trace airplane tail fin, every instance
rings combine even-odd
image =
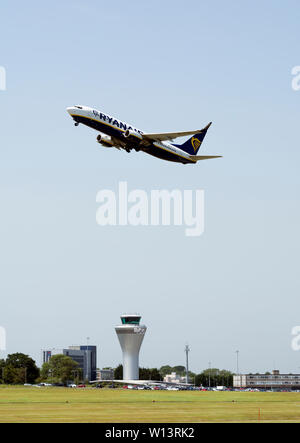
[[[212,123],[211,121],[209,124],[198,133],[192,136],[191,138],[181,145],[175,145],[175,146],[192,155],[196,155],[199,150],[208,130]]]

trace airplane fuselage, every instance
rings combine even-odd
[[[107,136],[102,138],[98,136],[97,141],[107,147],[115,146],[119,149],[125,149],[128,153],[133,149],[137,151],[141,151],[164,160],[186,164],[189,163],[195,164],[196,162],[191,155],[170,142],[157,140],[147,141],[143,139],[143,132],[133,126],[111,116],[105,113],[89,107],[79,105],[67,108],[67,111],[74,120],[76,125],[83,124]]]

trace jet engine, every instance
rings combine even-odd
[[[124,133],[124,137],[133,142],[134,143],[140,143],[143,139],[142,135],[139,133],[129,129]]]
[[[102,145],[106,147],[112,147],[112,142],[111,137],[108,136],[103,134],[99,134],[97,137],[97,142]]]

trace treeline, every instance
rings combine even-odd
[[[84,380],[82,380],[82,370],[79,366],[79,364],[69,357],[62,354],[57,354],[50,358],[49,362],[43,364],[40,373],[40,381],[49,383],[54,384],[66,384],[69,382],[73,382],[77,384]]]
[[[0,384],[31,384],[41,382],[64,385],[71,382],[78,383],[84,381],[82,371],[77,362],[76,362],[69,357],[64,355],[56,355],[52,356],[48,363],[44,363],[41,369],[38,368],[34,360],[27,355],[21,353],[9,354],[6,359],[0,360]],[[233,375],[230,371],[213,368],[209,368],[198,374],[189,371],[189,383],[199,386],[213,387],[218,386],[225,386],[229,387],[233,386]],[[159,368],[139,368],[139,380],[145,380],[162,381],[165,376],[174,372],[181,377],[185,377],[185,366],[172,366],[166,365]],[[114,377],[117,380],[123,380],[123,366],[120,364],[115,368]]]
[[[197,386],[202,386],[211,387],[222,386],[233,387],[233,373],[229,371],[225,370],[221,370],[217,368],[210,368],[204,370],[198,374],[189,371],[189,383],[194,384]],[[184,366],[172,366],[166,365],[159,368],[151,368],[153,369],[145,368],[139,368],[139,376],[140,380],[147,380],[162,381],[165,376],[174,372],[175,372],[177,376],[182,377],[186,377],[186,370]],[[115,380],[123,380],[123,366],[120,364],[115,370]]]
[[[233,387],[233,373],[227,370],[221,370],[217,368],[209,368],[204,370],[199,374],[189,371],[188,375],[190,383],[195,384],[195,386],[203,386],[210,387],[222,386]],[[168,374],[175,372],[178,376],[182,377],[186,377],[186,368],[183,366],[175,366],[173,367],[166,365],[159,369],[160,374],[164,377]]]
[[[15,353],[7,356],[6,360],[2,359],[0,361],[0,383],[5,384],[19,384],[34,383],[38,379],[40,375],[40,371],[36,364],[34,360],[27,355],[20,353]]]
[[[206,369],[199,374],[196,374],[194,378],[196,387],[197,386],[213,387],[220,386],[233,387],[233,373],[227,370],[222,370],[215,368],[210,368]],[[193,383],[193,379],[189,381]]]
[[[56,355],[52,357],[48,363],[44,363],[41,369],[37,368],[35,361],[27,355],[21,353],[9,354],[6,359],[0,359],[0,384],[12,384],[16,385],[21,384],[30,384],[42,382],[47,382],[53,384],[62,384],[64,385],[72,381],[76,383],[82,381],[82,371],[77,362],[76,362],[69,357],[64,355]]]
[[[161,374],[157,368],[139,368],[139,379],[142,380],[147,380],[162,381],[163,378]],[[114,374],[114,378],[117,380],[122,380],[123,378],[123,365],[119,364],[116,369],[115,367]]]

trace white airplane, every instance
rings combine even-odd
[[[100,132],[97,138],[97,142],[106,147],[114,147],[118,149],[123,149],[129,152],[132,150],[141,151],[164,160],[186,164],[191,163],[193,164],[200,160],[205,160],[215,158],[219,158],[222,156],[198,156],[197,153],[204,139],[208,129],[211,123],[201,130],[190,131],[170,133],[145,133],[128,124],[121,121],[104,113],[86,106],[79,105],[71,107],[67,107],[67,111],[74,120],[76,127],[81,123]],[[170,142],[179,137],[189,136],[192,135],[190,139],[181,145],[175,144]]]

